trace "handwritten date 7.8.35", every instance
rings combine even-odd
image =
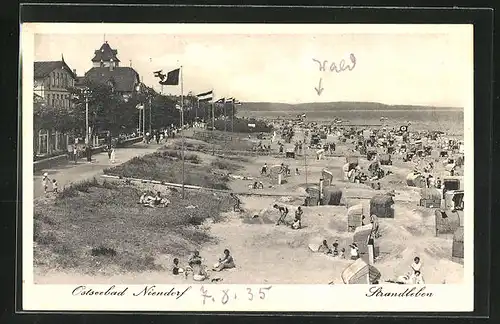
[[[224,289],[216,290],[215,293],[212,293],[203,286],[200,289],[201,296],[203,299],[203,303],[204,305],[208,302],[216,303],[220,301],[224,305],[231,301],[237,300],[238,298],[247,299],[248,301],[259,300],[263,300],[267,298],[268,293],[272,286],[264,287],[258,289],[254,288],[247,288],[245,293],[236,290]]]

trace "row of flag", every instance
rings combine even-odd
[[[164,85],[179,85],[180,73],[180,68],[178,68],[163,74],[163,70],[154,71],[154,76],[160,79],[159,84]],[[213,91],[206,91],[208,92],[201,93],[197,95],[198,102],[211,102],[213,99]],[[214,102],[216,104],[224,104],[229,103],[235,105],[241,105],[241,102],[234,98],[221,98]]]
[[[213,100],[213,91],[209,91],[207,92],[201,93],[197,95],[199,102],[208,102]],[[234,98],[221,98],[217,100],[213,103],[220,104],[231,103],[235,105],[241,105],[241,102]]]

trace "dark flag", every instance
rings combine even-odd
[[[180,68],[178,68],[167,73],[167,78],[159,82],[162,85],[177,85],[179,84],[179,80]]]
[[[222,98],[218,100],[214,103],[219,104],[224,104],[225,102],[225,98]]]

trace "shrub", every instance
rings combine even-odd
[[[90,188],[94,186],[98,186],[98,183],[96,178],[95,177],[91,180],[86,180],[78,182],[73,183],[68,186],[65,186],[62,191],[58,193],[58,198],[67,198],[79,196],[78,195],[79,192],[86,192],[88,193]]]
[[[195,164],[200,164],[202,161],[199,157],[198,155],[194,154],[185,154],[184,157],[185,160]]]
[[[117,188],[117,185],[114,183],[110,182],[106,180],[104,180],[102,184],[102,187],[106,189],[113,189]]]
[[[179,152],[166,150],[136,158],[117,166],[104,170],[105,174],[128,178],[136,178],[174,183],[182,183],[182,173],[178,171],[182,169],[182,162],[178,160],[171,160],[173,156],[177,157]],[[226,184],[230,179],[213,174],[210,166],[201,164],[201,160],[197,154],[186,154],[185,159],[191,163],[185,163],[185,172],[184,183],[190,185],[195,185],[203,187],[221,189],[228,189]],[[165,159],[170,160],[166,164]]]
[[[106,248],[106,247],[101,246],[97,248],[92,248],[91,253],[92,256],[108,256],[112,257],[117,255],[117,253],[114,249],[110,248]]]

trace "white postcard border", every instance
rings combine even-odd
[[[140,292],[146,285],[117,285],[114,289],[118,291],[129,287],[125,296],[73,296],[72,292],[78,285],[34,285],[33,262],[33,160],[33,138],[32,134],[34,33],[71,33],[102,34],[105,29],[106,34],[148,34],[169,33],[174,34],[231,33],[264,34],[336,33],[456,33],[469,38],[473,53],[473,25],[366,25],[356,24],[334,25],[289,25],[243,24],[231,25],[231,29],[224,24],[90,24],[26,23],[21,26],[22,101],[23,189],[22,206],[23,236],[22,309],[27,310],[134,311],[253,311],[306,312],[310,311],[329,312],[363,312],[390,311],[394,312],[411,311],[418,312],[473,311],[474,285],[473,281],[474,197],[474,102],[473,98],[474,86],[473,70],[466,71],[470,89],[469,101],[464,108],[464,134],[466,167],[464,177],[465,200],[464,239],[466,243],[464,249],[464,283],[459,285],[425,285],[425,293],[432,293],[432,297],[367,297],[373,287],[366,285],[274,285],[267,293],[264,299],[257,298],[259,289],[270,285],[225,285],[203,284],[205,289],[220,297],[224,288],[236,293],[237,299],[230,299],[227,303],[207,301],[204,306],[200,289],[202,285],[157,285],[155,290],[170,292],[169,296],[133,296],[133,292]],[[413,293],[422,288],[405,285],[378,285],[385,291],[398,293],[414,287]],[[112,285],[86,285],[96,290],[106,290]],[[190,287],[178,300],[174,295],[176,291],[182,291]],[[248,287],[255,293],[253,300],[249,300]]]

